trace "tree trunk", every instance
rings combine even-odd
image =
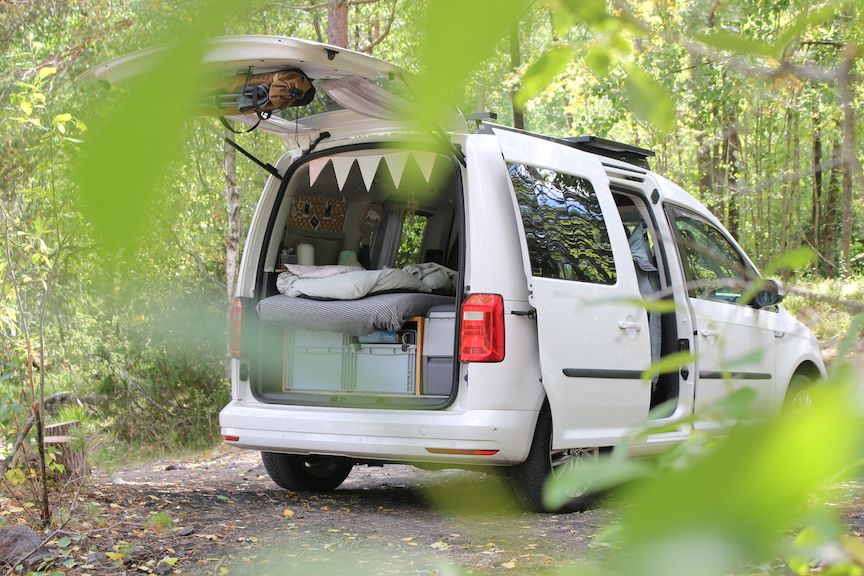
[[[848,160],[843,162],[842,168],[843,176],[843,199],[842,206],[840,247],[841,265],[841,271],[844,276],[849,276],[851,273],[851,248],[852,226],[852,211],[854,168],[850,164]],[[847,160],[849,153],[845,151]]]
[[[793,182],[797,181],[797,176],[794,176],[782,184],[781,205],[780,252],[782,254],[788,250],[789,238],[790,220],[789,207],[792,201],[793,194],[792,193]],[[791,102],[785,116],[785,149],[784,172],[790,174],[790,168],[789,164],[793,156],[792,152],[793,112]],[[794,174],[794,168],[792,170]]]
[[[821,237],[822,241],[821,253],[823,258],[825,277],[835,277],[837,273],[836,229],[837,225],[837,201],[841,175],[843,171],[842,166],[835,163],[842,160],[843,151],[840,139],[835,137],[832,148],[833,166],[830,171],[825,207],[822,218],[823,224]]]
[[[813,157],[813,183],[811,217],[810,242],[815,251],[820,252],[820,235],[822,215],[821,211],[822,193],[822,152],[821,129],[821,120],[818,113],[814,113],[812,117],[813,141],[813,147],[812,151]]]
[[[228,228],[226,240],[226,282],[228,303],[234,298],[238,273],[239,255],[239,244],[241,224],[240,217],[240,201],[236,178],[236,149],[225,142],[223,146],[224,156],[225,194],[228,216]],[[228,138],[234,136],[226,128],[225,133]]]
[[[793,116],[792,161],[793,163],[792,168],[793,172],[790,205],[790,221],[794,217],[794,223],[795,237],[793,241],[796,245],[803,240],[802,236],[801,217],[801,187],[800,176],[801,166],[800,133],[800,113],[796,111]],[[795,206],[795,210],[793,212],[791,206]]]
[[[509,46],[511,71],[515,74],[518,69],[521,65],[521,57],[518,22],[511,28],[509,38]],[[513,113],[513,126],[517,129],[525,129],[524,111],[516,105],[516,95],[518,91],[515,86],[511,90],[510,94]]]
[[[854,97],[852,88],[854,64],[860,53],[860,48],[853,43],[849,43],[845,47],[837,84],[841,107],[843,113],[842,132],[844,153],[843,162],[844,171],[843,206],[840,248],[842,259],[842,273],[848,276],[851,272],[851,242],[853,219],[853,197],[854,179],[861,178],[862,167],[858,155],[855,132],[855,119]]]
[[[327,29],[328,43],[334,45],[348,48],[348,4],[347,0],[327,0]]]
[[[726,225],[729,231],[735,238],[739,235],[739,210],[737,194],[738,182],[740,171],[740,152],[741,146],[736,113],[732,110],[727,116],[723,133],[723,163],[725,174],[726,202],[728,207],[728,214]]]

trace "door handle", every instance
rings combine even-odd
[[[710,338],[714,337],[715,338],[719,336],[719,332],[717,330],[711,329],[705,328],[707,329],[702,329],[700,332],[701,335],[706,338]]]
[[[623,320],[618,322],[619,329],[626,330],[631,329],[637,331],[641,331],[641,326],[638,322]]]

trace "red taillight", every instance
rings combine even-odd
[[[242,328],[243,305],[240,298],[235,298],[230,310],[229,329],[229,356],[232,358],[240,358],[241,354]]]
[[[503,297],[496,294],[471,294],[462,305],[462,312],[460,342],[460,362],[499,362],[503,360],[505,352],[504,343],[504,310]]]

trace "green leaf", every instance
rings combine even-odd
[[[753,412],[757,398],[756,391],[749,387],[743,387],[735,390],[711,405],[709,409],[713,418],[718,422],[739,421],[743,421],[753,416]]]
[[[634,486],[629,497],[630,507],[639,513],[629,515],[623,529],[621,549],[627,550],[627,565],[621,567],[619,573],[642,574],[686,574],[717,575],[741,572],[741,562],[751,565],[769,561],[786,547],[788,540],[777,536],[798,523],[800,511],[810,504],[826,482],[836,481],[838,472],[858,458],[861,443],[849,440],[860,436],[860,421],[856,413],[858,403],[849,401],[849,391],[843,387],[823,386],[813,388],[818,397],[811,410],[786,415],[777,421],[757,426],[743,426],[732,429],[727,440],[719,440],[714,450],[683,468],[679,467]]]
[[[33,107],[31,103],[29,102],[22,102],[19,104],[19,108],[28,116],[32,115],[33,111]]]
[[[169,164],[180,157],[184,127],[189,117],[193,115],[195,96],[212,80],[208,77],[213,71],[202,66],[206,37],[222,29],[232,8],[238,8],[234,0],[217,0],[201,4],[198,19],[177,23],[175,42],[161,52],[155,52],[147,62],[148,68],[124,84],[125,90],[113,111],[99,122],[99,126],[91,132],[82,149],[73,174],[80,190],[80,211],[92,225],[98,240],[116,256],[121,250],[136,245],[151,220],[159,199],[157,194],[166,177]],[[101,102],[107,97],[103,87],[95,82],[86,86],[91,92],[90,97]],[[169,93],[170,103],[165,104]]]
[[[643,308],[649,312],[668,313],[674,312],[677,308],[675,302],[672,300],[666,299],[656,300],[658,299],[622,298],[607,301],[635,306]]]
[[[588,50],[585,58],[586,64],[596,76],[601,77],[608,76],[612,59],[611,52],[607,47],[595,46]]]
[[[531,65],[527,70],[522,81],[522,86],[516,96],[516,105],[522,107],[533,97],[542,92],[557,75],[564,71],[568,64],[574,59],[576,49],[566,46],[561,46],[550,49]]]
[[[56,74],[57,70],[55,67],[41,67],[38,72],[38,76],[39,80],[43,80],[48,77],[52,75]]]
[[[72,120],[72,115],[69,113],[63,113],[57,115],[52,119],[52,123],[57,124],[64,123],[68,122]]]
[[[574,496],[588,491],[599,492],[623,485],[636,479],[646,477],[650,472],[650,466],[643,460],[635,460],[628,458],[592,457],[574,458],[572,465],[564,464],[564,469],[554,473],[546,483],[543,494],[543,503],[550,508],[559,508],[569,502]]]
[[[789,251],[779,256],[768,263],[763,271],[764,275],[768,276],[780,270],[793,270],[808,267],[816,258],[816,252],[811,248],[806,246]]]
[[[650,76],[635,64],[631,64],[625,67],[627,75],[625,85],[631,110],[638,118],[649,122],[662,132],[670,132],[675,128],[677,116],[676,103],[665,87]]]
[[[803,33],[805,29],[814,24],[822,23],[832,18],[837,12],[837,6],[831,3],[810,13],[805,16],[799,15],[792,19],[788,27],[778,34],[774,43],[775,50],[780,53]]]
[[[10,484],[14,486],[19,485],[24,483],[26,479],[24,472],[19,468],[11,468],[6,470],[5,475],[5,480]]]
[[[69,546],[71,543],[71,538],[67,536],[65,536],[57,541],[56,543],[57,547],[61,548],[65,548]]]
[[[722,30],[716,30],[705,34],[694,34],[694,38],[707,45],[722,51],[727,51],[750,56],[760,56],[773,58],[777,58],[779,54],[775,46],[759,40],[745,37],[740,34]]]
[[[426,9],[421,12],[416,25],[423,31],[418,56],[425,65],[424,71],[410,82],[417,101],[410,119],[422,129],[446,123],[452,111],[451,104],[462,96],[469,74],[482,62],[494,53],[499,42],[506,37],[534,2],[530,0],[437,0],[426,3]]]
[[[649,380],[657,375],[675,372],[685,366],[694,362],[695,358],[694,353],[681,351],[673,353],[662,357],[657,361],[653,363],[641,374],[640,378],[644,380]]]
[[[7,524],[8,522],[5,516],[0,516],[0,527],[1,527]]]
[[[572,15],[577,19],[589,24],[598,24],[607,19],[606,0],[564,0],[561,7]]]

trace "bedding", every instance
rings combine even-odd
[[[379,330],[398,331],[407,318],[414,316],[424,316],[431,307],[442,305],[452,305],[456,302],[454,297],[423,293],[388,293],[374,295],[354,300],[339,300],[323,301],[284,295],[276,295],[261,300],[257,306],[259,316],[262,320],[275,324],[284,324],[320,330],[346,333],[355,336],[363,336]]]
[[[453,291],[456,272],[436,264],[428,263],[408,266],[402,269],[365,270],[352,266],[312,266],[288,265],[285,272],[280,273],[276,282],[277,290],[284,295],[339,300],[356,300],[372,294],[388,291],[416,292]]]

